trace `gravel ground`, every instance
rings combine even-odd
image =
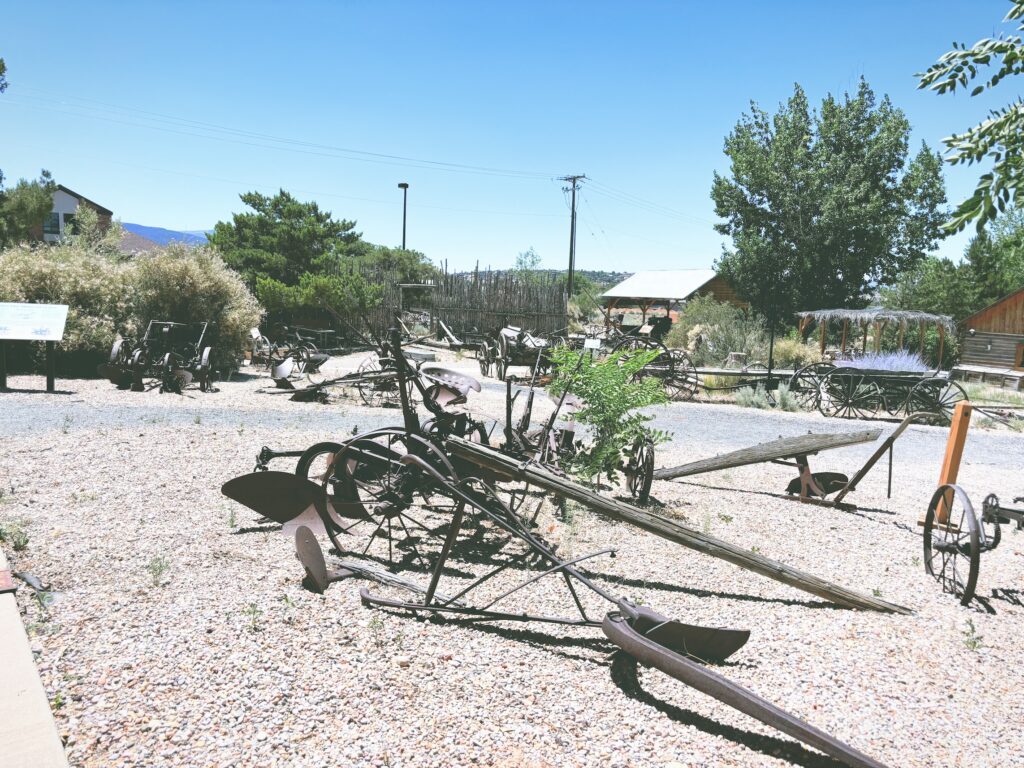
[[[25,525],[28,547],[8,554],[16,570],[31,572],[57,592],[45,609],[24,588],[18,591],[41,673],[74,766],[688,766],[835,765],[817,753],[657,672],[639,670],[618,655],[599,631],[548,626],[427,622],[359,606],[358,587],[394,597],[400,593],[358,580],[341,582],[320,596],[303,591],[291,541],[219,493],[222,482],[250,470],[259,447],[296,448],[401,421],[397,410],[368,409],[349,397],[324,406],[258,393],[268,379],[254,374],[221,385],[217,393],[179,396],[117,391],[105,381],[60,381],[61,394],[46,395],[39,377],[13,377],[11,385],[24,391],[0,395],[0,525]],[[893,497],[886,499],[884,462],[851,495],[860,508],[851,514],[780,499],[792,470],[770,465],[734,469],[674,483],[656,483],[653,494],[660,511],[747,548],[915,609],[910,617],[840,610],[819,599],[583,510],[564,518],[543,510],[540,530],[572,555],[615,546],[618,556],[588,562],[604,586],[687,622],[751,629],[751,640],[720,671],[771,701],[891,766],[1024,766],[1024,741],[1017,722],[1024,707],[1023,593],[1024,535],[1006,530],[1000,548],[983,556],[978,593],[986,600],[966,609],[923,573],[918,525],[936,481],[947,435],[944,429],[915,425],[896,443]],[[766,413],[727,405],[683,403],[655,409],[657,425],[675,434],[672,443],[658,448],[658,466],[673,465],[785,435],[864,428],[812,414]],[[1010,431],[972,431],[959,478],[977,504],[992,490],[1007,500],[1019,493],[1024,437]],[[853,472],[874,449],[870,443],[818,456],[813,469]],[[503,385],[492,380],[470,399],[473,410],[496,420],[503,413]],[[529,594],[534,611],[565,613],[560,583],[552,579]],[[328,372],[352,370],[363,355],[330,361]],[[448,362],[473,374],[471,358]]]

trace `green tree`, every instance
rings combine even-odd
[[[951,231],[960,231],[975,219],[978,231],[1016,201],[1018,188],[1024,177],[1024,101],[1019,98],[1003,109],[992,111],[987,119],[961,134],[955,134],[944,140],[949,152],[947,159],[950,164],[974,164],[987,159],[993,163],[992,171],[982,174],[971,197],[959,204],[947,226]],[[974,96],[994,87],[1004,78],[1024,72],[1024,43],[1019,36],[1001,36],[982,39],[969,48],[963,43],[953,43],[953,50],[946,53],[924,73],[918,73],[919,88],[928,88],[941,94],[967,88],[968,84],[983,79],[970,93]],[[1024,21],[1024,0],[1011,0],[1012,6],[1004,21]],[[1017,29],[1024,31],[1024,22]]]
[[[29,239],[33,229],[42,225],[53,206],[53,193],[55,185],[49,172],[43,169],[38,180],[32,181],[21,179],[12,189],[0,190],[0,247],[6,247]]]
[[[329,211],[321,211],[315,202],[302,202],[281,189],[277,195],[270,197],[254,192],[242,194],[239,198],[253,211],[233,214],[232,222],[218,222],[209,238],[210,243],[222,253],[226,262],[240,272],[248,285],[255,287],[259,279],[276,281],[286,286],[296,286],[304,273],[319,273],[335,262],[346,247],[360,241],[360,234],[354,231],[355,221],[335,220]]]
[[[971,297],[975,311],[988,305],[1024,286],[1024,210],[1017,208],[996,219],[988,229],[974,236],[965,253],[965,260],[971,285]]]
[[[879,284],[889,282],[933,250],[941,235],[945,197],[940,158],[924,145],[908,164],[909,122],[887,97],[879,103],[869,85],[862,79],[855,96],[825,97],[818,112],[811,111],[804,90],[796,84],[793,95],[773,117],[754,104],[725,140],[725,152],[731,162],[730,176],[715,175],[711,193],[717,215],[727,220],[715,229],[732,238],[732,249],[726,249],[716,265],[721,275],[758,311],[784,327],[796,311],[828,307],[864,307]]]

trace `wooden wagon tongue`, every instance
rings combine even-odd
[[[601,626],[605,635],[625,652],[646,666],[653,667],[749,716],[831,756],[854,768],[886,768],[883,764],[756,695],[751,691],[704,667],[685,654],[670,647],[656,631],[661,625],[645,632],[646,619],[612,611],[605,618]],[[714,632],[729,632],[729,630],[710,630]]]

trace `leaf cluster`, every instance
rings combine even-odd
[[[979,232],[1000,213],[1015,205],[1024,174],[1024,102],[1019,98],[1006,107],[991,111],[986,119],[962,133],[943,139],[948,149],[947,161],[953,164],[975,164],[987,159],[992,162],[992,170],[981,175],[973,194],[959,205],[946,226],[950,231],[960,231],[974,220]],[[927,88],[939,94],[952,93],[976,83],[969,95],[976,96],[998,85],[1004,78],[1024,73],[1024,43],[1018,35],[1001,36],[982,39],[969,48],[965,44],[953,42],[953,48],[925,71],[916,75],[919,79],[919,88]],[[1003,21],[1021,21],[1024,17],[1024,0],[1012,0],[1012,7]],[[1024,31],[1024,22],[1017,29]]]
[[[566,347],[553,349],[551,354],[558,376],[551,385],[551,391],[556,397],[566,390],[580,399],[584,405],[575,413],[575,421],[590,428],[589,440],[580,447],[572,461],[571,470],[584,479],[606,474],[614,482],[623,463],[624,455],[638,439],[651,438],[657,444],[670,438],[667,434],[646,426],[653,417],[642,413],[640,409],[668,401],[659,380],[649,377],[638,377],[639,372],[658,355],[658,351],[621,352],[596,361],[587,351],[574,351]]]

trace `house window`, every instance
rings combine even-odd
[[[77,234],[75,228],[75,214],[71,213],[65,213],[63,216],[63,231],[65,235]]]
[[[60,220],[58,212],[51,212],[43,224],[43,233],[46,235],[60,235]]]

